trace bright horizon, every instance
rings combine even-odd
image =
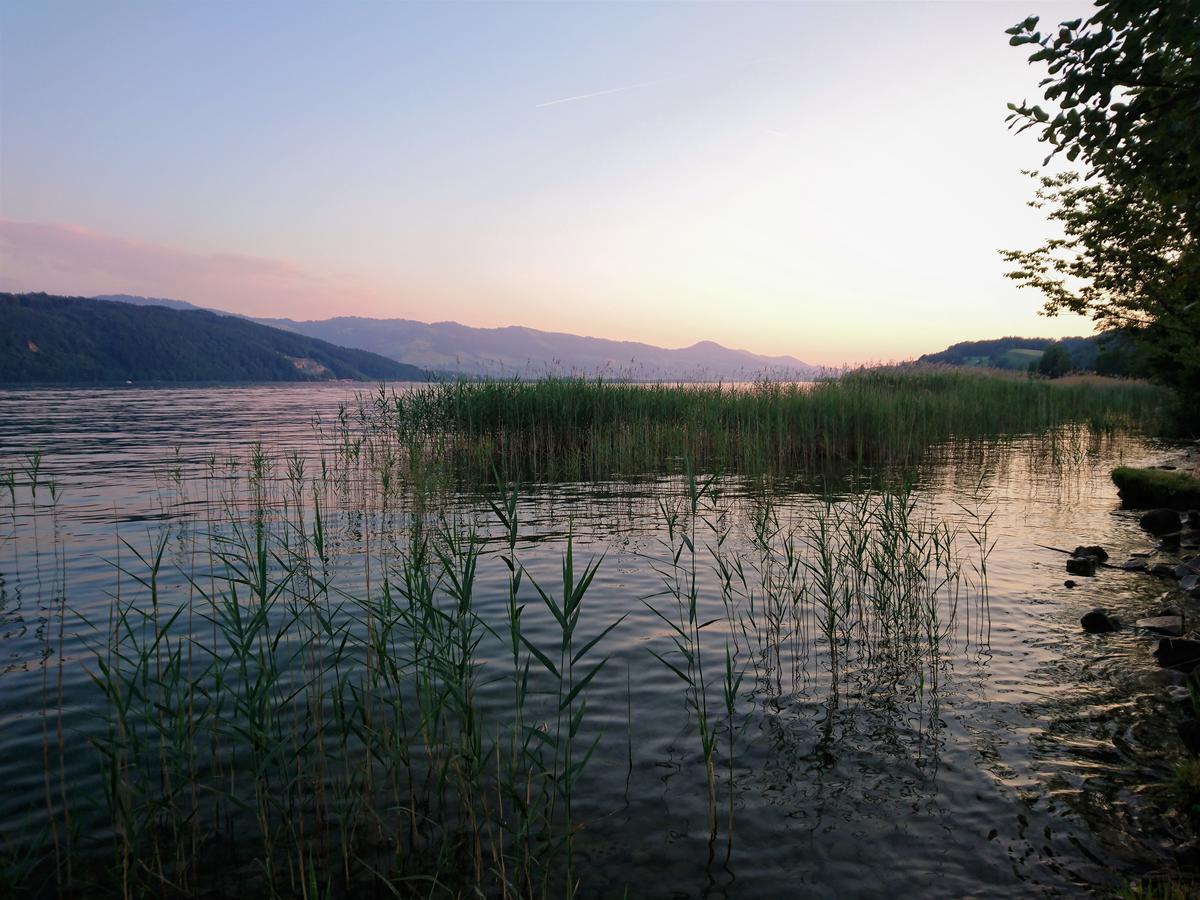
[[[246,315],[309,319],[348,315],[529,327],[678,348],[701,340],[822,365],[899,360],[971,339],[1090,334],[1089,319],[1037,316],[1041,298],[1006,279],[998,248],[1031,247],[1049,233],[1041,214],[1026,207],[1033,185],[1019,170],[1038,167],[1046,146],[1004,128],[1005,102],[1036,97],[1041,73],[1002,30],[1033,12],[1054,23],[1087,12],[1083,3],[504,4],[26,3],[0,0],[0,290],[161,296]]]

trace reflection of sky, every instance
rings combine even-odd
[[[1004,128],[1005,101],[1034,96],[1040,75],[1002,33],[1025,8],[989,4],[553,5],[261,4],[4,4],[0,18],[0,287],[76,293],[126,292],[170,296],[251,314],[320,317],[342,313],[457,320],[476,325],[520,324],[677,346],[703,339],[824,363],[906,357],[965,338],[1086,332],[1083,320],[1038,320],[1038,298],[1006,282],[996,248],[1032,245],[1045,231],[1039,214],[1023,206],[1031,190],[1018,170],[1038,164],[1045,148]],[[1078,4],[1065,4],[1047,20],[1072,17]]]
[[[745,668],[735,749],[737,803],[733,862],[705,869],[705,767],[680,681],[647,652],[671,653],[671,631],[639,598],[672,615],[675,600],[662,594],[671,546],[657,502],[684,502],[680,478],[521,486],[517,558],[526,569],[522,633],[543,648],[560,636],[530,583],[535,579],[557,597],[567,528],[575,534],[576,565],[604,557],[583,602],[580,633],[589,636],[626,614],[596,650],[611,660],[589,687],[585,727],[604,730],[578,799],[586,896],[611,896],[614,883],[639,896],[660,882],[689,896],[772,897],[782,884],[816,886],[803,897],[995,897],[1081,893],[1084,884],[1108,885],[1165,860],[1175,819],[1153,812],[1177,753],[1174,704],[1150,653],[1154,641],[1133,629],[1095,637],[1080,633],[1079,615],[1100,604],[1129,621],[1161,603],[1162,581],[1121,572],[1103,572],[1072,590],[1064,588],[1064,557],[1038,545],[1103,544],[1117,561],[1152,544],[1132,511],[1120,509],[1108,471],[1119,461],[1141,461],[1148,448],[1129,434],[1094,437],[1067,429],[1057,435],[945,445],[915,482],[918,513],[956,529],[963,580],[943,591],[937,685],[923,653],[897,664],[868,603],[851,614],[854,639],[844,646],[836,697],[811,585],[798,620],[784,605],[779,651],[771,662],[769,611],[749,539],[762,481],[731,476],[711,498],[732,530],[721,552],[741,555],[760,612],[752,623],[746,596],[732,600],[745,628],[735,664]],[[371,453],[358,454],[349,490],[341,488],[342,464],[330,449],[328,479],[322,479],[310,417],[318,414],[327,426],[355,388],[332,384],[231,388],[0,391],[0,473],[17,470],[15,498],[0,490],[0,775],[23,790],[0,791],[0,831],[36,837],[45,823],[42,741],[46,640],[57,633],[55,612],[66,595],[65,729],[74,742],[64,764],[69,789],[98,792],[98,756],[85,737],[103,729],[87,668],[96,634],[74,612],[105,629],[113,591],[127,604],[146,594],[114,566],[145,575],[134,556],[168,537],[159,584],[164,611],[190,594],[198,615],[174,620],[180,632],[192,622],[198,647],[208,646],[207,599],[189,590],[188,574],[205,586],[210,531],[229,537],[227,500],[241,497],[244,524],[259,506],[249,480],[253,442],[262,440],[269,457],[267,517],[277,579],[297,542],[296,498],[312,528],[314,492],[321,500],[336,604],[349,610],[405,547],[412,483],[402,474],[390,502],[382,500]],[[698,600],[708,669],[722,794],[726,791],[725,716],[720,697],[728,614],[709,551],[715,535],[699,522]],[[472,608],[503,635],[507,588],[500,531],[478,496],[435,493],[427,514],[460,511],[490,539],[480,561]],[[476,695],[489,738],[512,710],[507,651],[485,634]],[[779,480],[773,495],[783,532],[798,527],[801,555],[824,498]],[[987,520],[989,605],[979,604],[973,540]],[[25,452],[43,448],[37,504],[30,501]],[[291,479],[290,452],[308,453],[304,484]],[[95,847],[108,831],[82,828],[82,845]],[[774,584],[787,583],[778,536]],[[49,480],[64,491],[58,509],[50,507]],[[285,727],[307,705],[279,710]],[[378,560],[370,577],[361,562],[364,550]],[[302,646],[284,641],[283,660]],[[924,543],[918,526],[904,534]]]

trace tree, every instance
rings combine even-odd
[[[1033,128],[1050,148],[1044,167],[1060,154],[1084,169],[1037,175],[1040,185],[1031,204],[1060,226],[1063,234],[1032,250],[1001,251],[1015,269],[1008,276],[1044,293],[1046,315],[1069,311],[1090,315],[1100,326],[1121,328],[1136,340],[1140,362],[1157,378],[1192,396],[1200,395],[1200,0],[1099,0],[1093,17],[1066,22],[1043,36],[1034,15],[1008,30],[1011,44],[1035,46],[1030,63],[1045,63],[1048,77],[1041,82],[1046,102],[1058,108],[1051,112],[1030,103],[1010,104],[1009,126],[1021,131]]]
[[[1038,361],[1037,366],[1038,373],[1049,378],[1058,378],[1068,373],[1073,367],[1072,353],[1063,345],[1057,342],[1051,344],[1047,347]]]

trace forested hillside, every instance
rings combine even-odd
[[[425,371],[366,351],[342,348],[329,343],[238,318],[200,310],[182,310],[77,297],[0,293],[0,383],[242,382],[333,380],[425,380]]]
[[[1024,370],[1039,362],[1044,352],[1052,346],[1062,347],[1069,355],[1069,368],[1078,371],[1097,371],[1111,375],[1134,375],[1136,367],[1129,338],[1117,332],[1111,331],[1088,337],[1067,337],[1062,339],[1013,337],[956,343],[942,351],[922,355],[918,362]]]

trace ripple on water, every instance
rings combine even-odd
[[[1173,825],[1156,820],[1159,786],[1181,752],[1172,727],[1178,713],[1139,633],[1085,637],[1077,627],[1080,612],[1099,604],[1130,621],[1160,602],[1163,587],[1149,578],[1105,571],[1072,592],[1064,587],[1063,557],[1040,547],[1100,543],[1116,558],[1149,546],[1133,515],[1119,509],[1107,472],[1116,462],[1153,452],[1134,440],[1099,441],[1069,465],[1050,465],[1032,441],[1017,441],[982,462],[949,454],[920,481],[919,495],[943,516],[962,522],[962,503],[992,509],[988,615],[966,606],[941,661],[937,686],[892,688],[862,671],[831,681],[827,647],[808,636],[798,670],[747,670],[732,766],[735,824],[732,851],[719,844],[709,862],[704,762],[680,681],[648,653],[669,648],[670,629],[643,601],[667,608],[661,595],[665,532],[655,517],[655,497],[679,488],[670,480],[528,486],[519,507],[526,526],[518,552],[532,579],[558,593],[566,534],[575,533],[579,555],[605,559],[585,601],[584,630],[589,636],[622,615],[626,619],[602,646],[609,661],[590,687],[587,731],[604,739],[581,788],[579,849],[586,896],[713,897],[984,897],[1099,887],[1170,857]],[[104,628],[113,595],[136,588],[113,564],[134,561],[123,539],[143,553],[162,534],[168,535],[163,596],[178,597],[195,590],[179,572],[195,565],[194,537],[211,529],[222,485],[232,485],[254,443],[317,454],[312,418],[331,419],[352,388],[327,385],[270,388],[0,392],[0,471],[21,466],[25,451],[42,448],[44,474],[63,489],[62,503],[0,507],[0,741],[0,834],[37,828],[46,791],[40,763],[46,746],[57,747],[57,717],[42,718],[43,699],[62,695],[66,749],[61,764],[70,781],[95,779],[86,737],[101,726],[86,662],[93,637],[83,619]],[[350,593],[381,577],[362,566],[363,519],[347,515],[333,534],[338,582]],[[479,698],[503,720],[509,693],[506,649],[490,638],[482,644]],[[477,599],[482,616],[499,623],[505,607],[505,575],[494,539],[481,560]],[[530,593],[524,622],[532,641],[553,641],[555,624]],[[701,572],[703,618],[722,615],[720,597],[707,570]],[[785,492],[776,499],[788,514],[804,518],[814,498]],[[728,748],[718,744],[722,823],[727,815]],[[712,661],[722,657],[726,635],[714,629],[704,649]],[[71,610],[60,648],[56,611],[64,595]],[[487,527],[476,498],[466,496],[460,509]],[[747,513],[731,481],[735,518]]]

